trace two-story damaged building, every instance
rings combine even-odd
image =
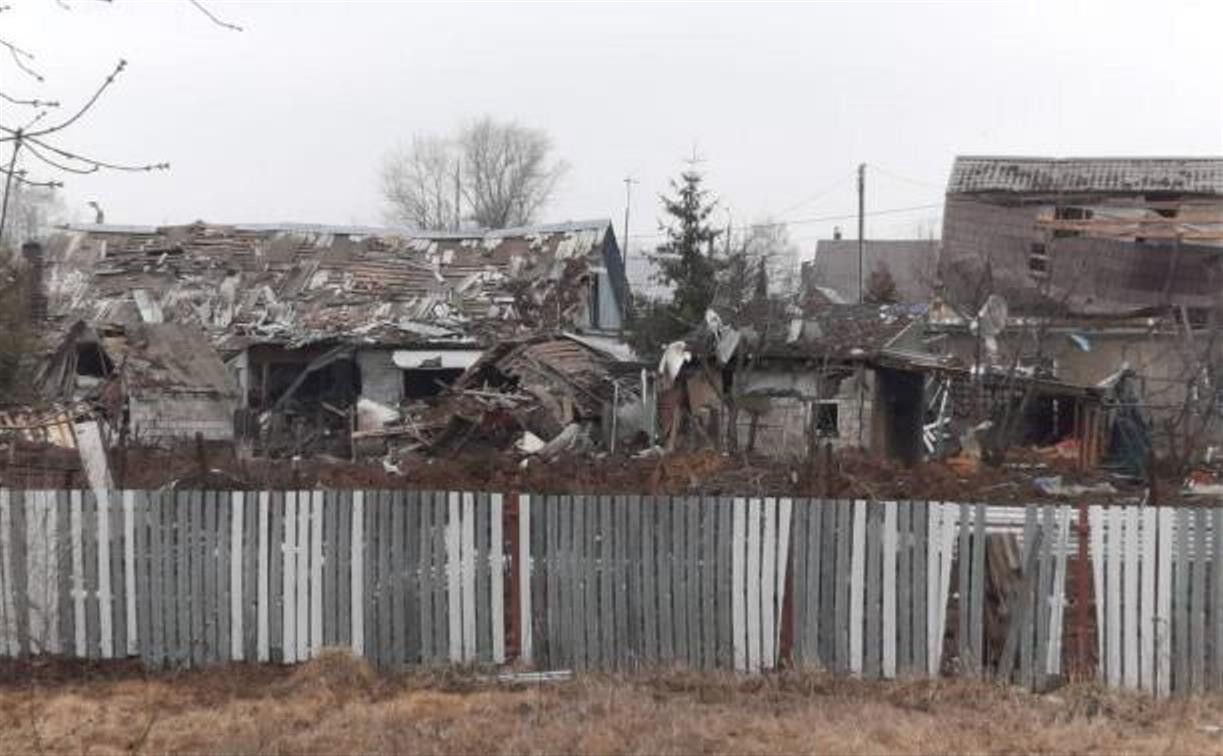
[[[178,322],[198,325],[225,359],[240,389],[239,436],[255,439],[265,453],[294,454],[307,449],[347,454],[351,435],[368,417],[379,423],[394,416],[402,402],[435,395],[473,364],[485,348],[499,340],[541,330],[582,332],[588,338],[614,339],[622,327],[628,289],[620,253],[610,222],[604,220],[491,231],[427,232],[356,226],[194,224],[164,227],[87,225],[68,227],[47,245],[42,263],[49,318],[62,328],[78,319],[93,323]]]
[[[960,157],[955,160],[947,189],[943,229],[942,272],[951,303],[975,311],[990,293],[1004,296],[1014,312],[1037,310],[1089,315],[1129,315],[1144,309],[1172,306],[1200,310],[1215,308],[1223,301],[1223,158],[1094,158]]]

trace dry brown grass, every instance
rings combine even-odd
[[[225,752],[230,753],[590,753],[595,754],[1044,752],[1223,753],[1223,737],[1210,729],[1223,723],[1223,698],[1201,698],[1159,703],[1140,696],[1105,692],[1093,686],[1073,686],[1043,697],[979,682],[907,682],[868,684],[814,674],[788,674],[759,678],[669,671],[623,677],[591,676],[567,683],[509,687],[468,672],[431,671],[386,678],[342,654],[330,654],[296,669],[242,666],[173,675],[146,676],[137,668],[0,668],[0,752],[13,753]]]

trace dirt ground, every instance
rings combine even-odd
[[[120,488],[153,489],[164,487],[225,489],[358,488],[404,488],[450,490],[478,490],[551,494],[762,495],[833,498],[908,499],[1024,504],[1042,499],[1033,482],[1033,477],[1061,475],[1067,483],[1109,482],[1118,490],[1114,493],[1080,495],[1075,500],[1141,498],[1144,488],[1102,471],[1086,474],[1075,472],[1073,461],[1043,450],[1014,449],[1006,466],[964,465],[963,460],[929,461],[908,467],[858,450],[818,456],[814,465],[726,454],[711,450],[676,452],[658,458],[576,457],[544,462],[533,460],[523,467],[517,454],[487,451],[434,458],[415,456],[400,460],[398,472],[388,472],[380,461],[357,463],[319,458],[296,460],[240,460],[227,448],[202,449],[189,445],[177,450],[135,449],[113,453],[112,471]],[[13,468],[0,454],[0,484],[12,487],[78,487],[86,485],[70,450],[31,450],[30,455],[47,468]],[[1163,503],[1172,503],[1180,483],[1164,485]]]
[[[862,683],[815,674],[788,673],[756,678],[669,671],[623,677],[591,676],[563,683],[507,685],[472,672],[436,671],[381,678],[346,655],[330,654],[298,668],[239,666],[173,675],[148,676],[135,664],[92,665],[75,662],[0,662],[0,753],[119,753],[142,752],[310,753],[388,752],[422,754],[578,753],[582,754],[1051,752],[1108,753],[1220,753],[1223,749],[1223,697],[1157,702],[1135,694],[1110,693],[1093,686],[1071,686],[1040,696],[978,681]]]

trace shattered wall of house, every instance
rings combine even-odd
[[[402,400],[404,393],[404,380],[403,371],[394,364],[391,350],[381,349],[362,349],[357,351],[356,358],[361,380],[361,396],[387,407],[397,408]]]
[[[764,367],[747,370],[740,376],[742,396],[739,403],[746,411],[740,413],[737,426],[740,449],[747,449],[754,414],[757,422],[755,451],[769,456],[796,457],[807,454],[807,430],[810,424],[812,411],[820,412],[820,405],[825,406],[823,427],[816,431],[821,443],[830,442],[834,449],[870,446],[874,376],[872,371],[864,368],[841,380],[821,378],[819,371]]]
[[[199,435],[205,440],[234,441],[234,413],[237,402],[227,399],[219,399],[214,396],[185,394],[166,392],[157,395],[132,397],[129,402],[130,424],[132,440],[136,442],[156,443],[170,439],[191,439]]]

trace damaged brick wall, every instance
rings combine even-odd
[[[141,442],[156,443],[169,440],[194,438],[198,433],[206,440],[229,441],[234,440],[234,419],[235,403],[231,400],[210,396],[175,393],[168,393],[145,397],[132,397],[130,401],[130,421],[133,438]]]
[[[392,350],[359,350],[356,355],[361,382],[361,396],[392,408],[398,407],[403,397],[404,385],[403,371],[392,363]]]

